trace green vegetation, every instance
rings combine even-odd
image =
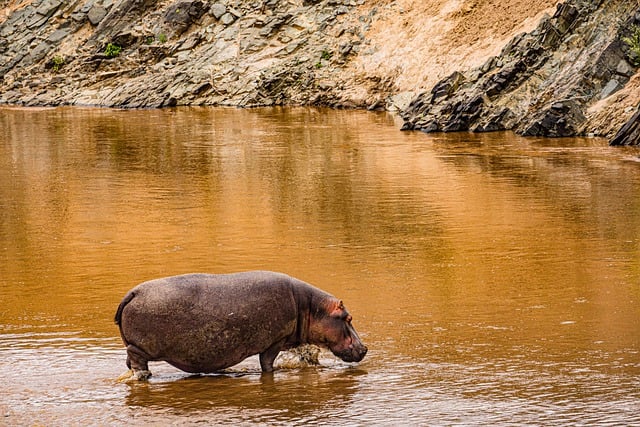
[[[622,37],[622,41],[628,46],[630,50],[633,55],[632,59],[635,66],[640,66],[640,26],[634,25],[632,28],[632,35],[629,37]]]
[[[316,64],[315,65],[316,68],[319,69],[323,67],[322,61],[324,60],[327,61],[331,59],[332,58],[332,54],[329,50],[325,49],[323,49],[321,53],[320,58]]]
[[[325,49],[324,49],[321,54],[321,59],[326,60],[327,60],[331,59],[332,55],[332,53]]]
[[[122,49],[119,45],[108,43],[105,49],[105,50],[104,54],[109,58],[113,58],[119,56],[120,52],[121,53]]]
[[[51,62],[53,63],[52,68],[53,72],[57,72],[64,66],[65,62],[65,58],[59,55],[55,55],[57,56],[54,56]]]
[[[157,41],[161,43],[166,43],[168,39],[166,35],[167,34],[161,33],[156,36],[151,35],[146,37],[145,41],[147,45],[151,45]]]

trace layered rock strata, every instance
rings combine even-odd
[[[640,145],[640,110],[639,108],[632,117],[617,133],[611,141],[611,145],[617,146],[622,145]]]
[[[640,104],[639,47],[626,42],[640,26],[640,3],[636,0],[422,0],[84,0],[0,0],[0,104],[37,105],[92,105],[130,108],[196,105],[264,106],[275,105],[316,105],[396,110],[405,121],[404,128],[426,131],[486,131],[512,129],[524,135],[563,136],[581,134],[612,136],[621,131],[615,143],[636,144],[630,125],[621,130]]]
[[[138,0],[84,0],[80,1],[36,0],[24,5],[17,5],[0,25],[0,102],[27,105],[57,105],[64,104],[110,106],[131,108],[202,104],[246,106],[323,103],[330,104],[332,97],[325,94],[336,89],[328,78],[329,65],[340,66],[362,48],[367,19],[345,19],[363,0],[286,1],[266,0],[252,2],[240,1],[213,2],[194,0],[162,1]]]
[[[471,130],[476,131],[515,130],[522,135],[569,136],[590,131],[585,128],[589,106],[621,90],[636,72],[639,59],[624,41],[640,23],[640,13],[637,2],[625,0],[592,1],[582,0],[569,0],[558,5],[554,14],[543,19],[534,31],[516,36],[497,56],[489,58],[482,66],[463,72],[455,72],[435,85],[433,89],[416,97],[402,113],[405,123],[402,129],[414,129],[426,132]]]

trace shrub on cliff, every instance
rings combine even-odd
[[[51,60],[49,64],[52,71],[54,72],[58,72],[65,65],[65,61],[64,57],[59,55],[55,55]]]
[[[112,43],[108,43],[105,49],[104,55],[110,58],[118,57],[122,50],[122,47],[118,45]]]
[[[631,36],[627,37],[622,37],[621,40],[628,46],[631,53],[631,58],[635,66],[640,66],[640,26],[633,25],[632,32]]]

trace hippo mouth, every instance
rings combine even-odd
[[[332,351],[337,357],[346,362],[360,362],[366,355],[368,350],[366,346],[363,346],[358,348],[347,348],[343,350],[337,351]]]

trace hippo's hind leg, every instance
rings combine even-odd
[[[152,376],[148,368],[148,361],[152,359],[149,355],[138,347],[132,344],[127,344],[127,358],[126,363],[130,370],[130,379],[135,380],[145,380]]]

